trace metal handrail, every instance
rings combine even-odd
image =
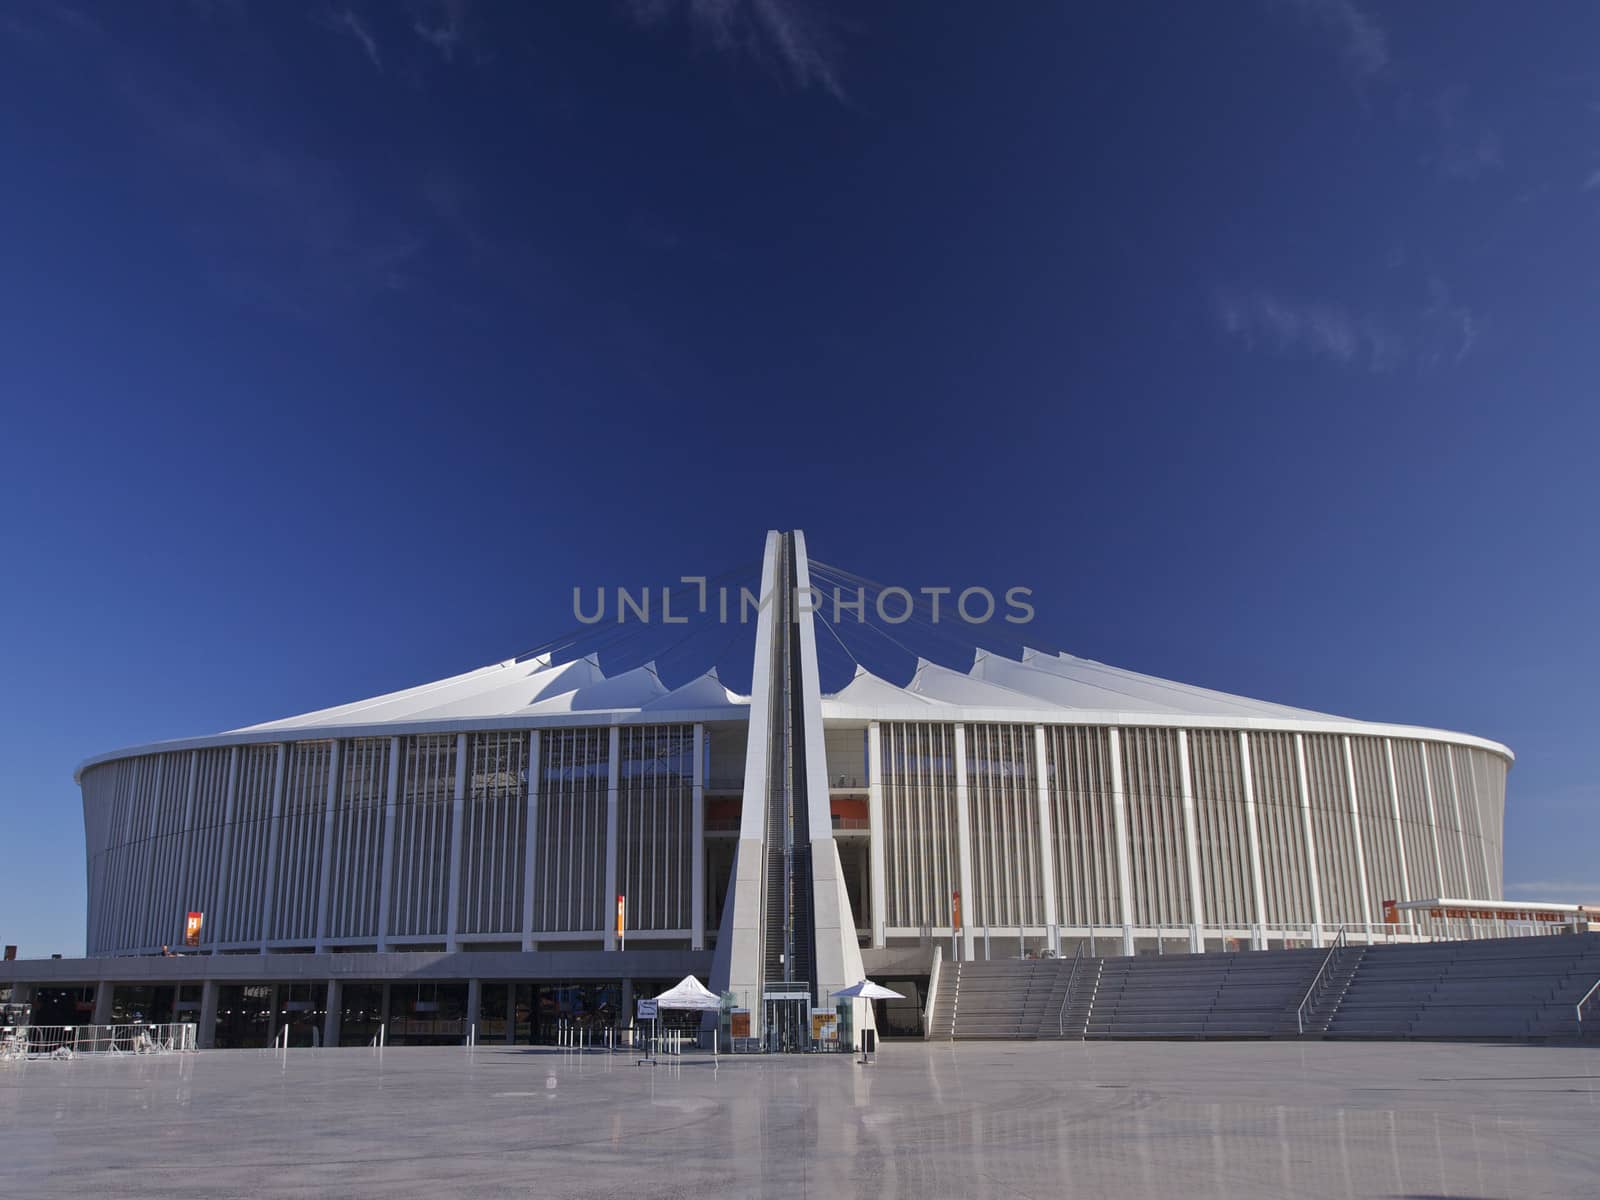
[[[1575,1007],[1576,1018],[1581,1030],[1583,1019],[1583,1008],[1600,990],[1600,979],[1597,979],[1588,991],[1577,1003]]]
[[[1076,977],[1083,955],[1084,943],[1080,940],[1077,945],[1061,1007],[1058,1014],[1058,1034],[1064,1037],[1064,1015],[1065,1009],[1071,998]]]
[[[1303,1036],[1305,1029],[1304,1023],[1305,1010],[1323,977],[1332,963],[1337,952],[1345,943],[1347,927],[1341,926],[1328,952],[1308,988],[1306,993],[1297,1009],[1297,1033]]]

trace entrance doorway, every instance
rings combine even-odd
[[[810,996],[799,996],[764,997],[764,1029],[767,1053],[804,1052],[809,1046],[808,1012]]]

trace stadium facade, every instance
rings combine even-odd
[[[513,1037],[518,980],[562,979],[633,985],[694,970],[750,1011],[753,1037],[792,1026],[866,971],[913,979],[933,952],[968,957],[1092,943],[1100,953],[1324,943],[1336,929],[1408,937],[1416,927],[1384,925],[1384,901],[1431,896],[1500,899],[1507,747],[1471,735],[1346,719],[1181,684],[1066,655],[977,653],[967,672],[923,661],[902,686],[865,671],[828,696],[818,686],[816,618],[803,598],[814,583],[803,534],[766,536],[751,695],[734,695],[711,672],[669,689],[650,665],[608,677],[595,657],[515,659],[396,693],[227,733],[103,754],[80,766],[88,873],[87,967],[53,966],[56,982],[188,981],[191,1007],[214,1022],[219,981],[308,987],[318,1012],[335,1010],[340,979],[461,983],[476,1017],[491,986]],[[203,913],[198,948],[177,962],[153,957],[185,940],[187,914]]]

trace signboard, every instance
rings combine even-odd
[[[200,937],[203,924],[203,912],[187,912],[184,940],[184,944],[189,947],[198,947],[200,943]]]
[[[1396,924],[1401,923],[1396,900],[1389,899],[1382,901],[1383,923]]]
[[[751,1014],[749,1009],[732,1009],[729,1016],[730,1037],[735,1038],[747,1039],[751,1037]]]
[[[962,926],[961,895],[959,891],[954,891],[952,895],[953,909],[953,929],[960,930]]]
[[[616,899],[616,935],[622,947],[625,948],[625,895],[619,894]]]
[[[1541,910],[1522,910],[1505,908],[1483,909],[1468,907],[1442,906],[1427,909],[1429,916],[1436,919],[1497,920],[1525,922],[1562,923],[1571,920],[1574,914],[1563,912],[1553,912]]]
[[[833,1009],[813,1009],[810,1013],[811,1040],[816,1041],[831,1041],[836,1037],[838,1015]]]
[[[638,999],[637,1004],[637,1015],[640,1020],[648,1019],[653,1020],[658,1018],[658,1006],[656,998],[649,999]]]

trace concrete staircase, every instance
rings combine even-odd
[[[931,1039],[1238,1039],[1301,1036],[1298,1012],[1307,996],[1303,1036],[1334,1038],[1501,1039],[1579,1041],[1600,1045],[1600,996],[1592,1002],[1581,1025],[1573,1007],[1600,977],[1600,933],[1418,945],[1342,946],[1335,951],[1295,950],[1136,957],[982,961],[944,964],[932,1011]]]
[[[1049,1006],[1058,985],[1065,977],[1057,960],[1006,959],[1002,960],[948,963],[943,966],[931,1037],[936,1039],[969,1038],[996,1039],[1037,1038],[1047,1015],[1055,1017]]]
[[[1366,955],[1368,947],[1343,945],[1333,950],[1325,968],[1312,984],[1309,994],[1303,998],[1304,1011],[1297,1005],[1294,1011],[1286,1011],[1278,1032],[1284,1036],[1319,1036],[1326,1033],[1334,1015],[1342,1003]]]
[[[1600,1041],[1600,1006],[1591,1005],[1592,1016],[1580,1026],[1574,1011],[1575,1004],[1600,977],[1600,935],[1586,934],[1370,948],[1322,1032],[1329,1038],[1373,1038],[1555,1040]]]
[[[1294,1012],[1327,954],[1316,950],[1272,951],[1105,959],[1098,990],[1083,1034],[1087,1038],[1269,1038],[1280,1033],[1285,1012]]]

